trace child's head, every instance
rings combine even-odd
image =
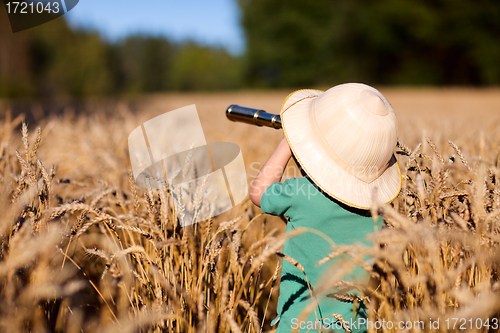
[[[316,90],[299,90],[288,96],[283,105],[281,113],[282,126],[295,158],[300,166],[314,183],[329,195],[351,206],[361,208],[369,208],[374,198],[379,203],[392,201],[399,192],[401,184],[400,171],[393,153],[397,140],[397,131],[396,116],[392,107],[385,97],[377,90],[364,84],[350,83],[336,86],[324,92]]]

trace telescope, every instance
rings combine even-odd
[[[259,109],[250,108],[233,104],[229,106],[226,110],[226,115],[228,119],[232,121],[245,123],[258,126],[263,126],[278,129],[282,128],[280,115],[278,114],[269,113],[263,110]]]

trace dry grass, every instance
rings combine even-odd
[[[138,189],[130,176],[126,136],[139,124],[156,115],[190,104],[196,104],[209,141],[231,141],[241,145],[250,181],[282,136],[278,131],[227,122],[224,115],[225,106],[234,103],[277,111],[288,92],[256,93],[173,95],[150,96],[141,103],[141,113],[131,113],[124,104],[118,104],[111,115],[96,114],[75,116],[70,113],[62,116],[42,118],[40,131],[22,124],[21,118],[11,119],[7,112],[0,126],[0,212],[0,298],[0,330],[7,332],[115,332],[258,332],[268,329],[276,309],[279,260],[277,254],[288,235],[283,235],[284,223],[279,219],[261,215],[248,201],[222,216],[184,228],[180,228],[170,191]],[[447,318],[481,319],[498,318],[500,307],[498,272],[500,253],[499,122],[500,92],[496,90],[382,90],[398,112],[400,145],[397,150],[404,178],[402,194],[393,205],[374,206],[372,212],[384,215],[388,227],[374,235],[375,247],[335,247],[325,262],[344,252],[363,266],[379,283],[371,290],[360,289],[361,296],[335,294],[336,298],[368,304],[371,321],[424,321],[426,331],[433,331],[428,320],[440,320],[441,331],[454,331],[445,327]],[[333,289],[349,284],[335,277],[341,275],[338,269],[315,293],[331,293]],[[373,258],[366,263],[362,259],[367,253]],[[298,265],[293,258],[283,258]]]

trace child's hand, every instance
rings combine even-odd
[[[275,151],[273,153],[263,166],[256,178],[252,183],[250,190],[250,198],[253,203],[260,207],[260,202],[263,194],[270,185],[274,182],[280,181],[284,170],[292,154],[286,138],[283,137]]]

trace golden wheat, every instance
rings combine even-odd
[[[0,296],[0,330],[11,332],[84,332],[89,331],[118,332],[257,332],[271,330],[270,321],[275,317],[280,263],[279,252],[286,239],[308,230],[298,230],[284,236],[282,220],[261,214],[248,201],[222,216],[181,228],[183,210],[177,211],[171,190],[145,190],[137,187],[130,170],[126,145],[128,133],[155,112],[182,106],[189,98],[200,105],[214,105],[209,117],[200,106],[202,123],[212,125],[206,136],[213,140],[227,138],[230,133],[242,148],[250,178],[254,169],[251,162],[263,161],[274,148],[252,138],[253,128],[235,123],[236,132],[221,125],[224,107],[234,102],[251,106],[260,100],[264,109],[279,108],[283,93],[255,94],[168,96],[167,101],[155,96],[148,102],[150,113],[133,113],[121,103],[116,114],[70,115],[48,118],[32,136],[21,116],[13,118],[6,109],[4,121],[0,123],[0,211]],[[399,118],[401,135],[397,151],[403,177],[403,192],[392,205],[373,205],[372,216],[381,214],[386,222],[384,228],[372,235],[373,247],[332,245],[331,254],[319,263],[324,263],[342,254],[350,258],[348,263],[332,267],[322,285],[310,291],[313,296],[321,294],[368,307],[370,321],[400,322],[424,320],[426,332],[459,331],[459,326],[448,328],[442,326],[454,318],[489,321],[490,328],[500,312],[500,184],[500,154],[498,122],[486,128],[481,122],[492,114],[471,117],[456,103],[457,117],[426,110],[420,103],[421,98],[447,98],[431,91],[423,91],[419,96],[419,113],[411,111]],[[369,286],[360,286],[341,279],[356,266],[362,266],[376,283]],[[402,98],[410,99],[418,93],[389,91],[387,95],[397,110]],[[199,201],[207,181],[199,179],[193,201],[195,208],[205,203]],[[194,171],[188,155],[184,168],[178,171],[186,176]],[[381,332],[405,331],[420,332],[420,328],[402,329],[379,328]],[[278,143],[278,132],[260,128],[267,134]],[[300,317],[306,318],[315,306],[313,301]],[[338,287],[348,287],[357,293],[339,292]],[[487,332],[489,327],[483,325],[470,331]],[[430,320],[441,322],[440,329],[429,326]],[[486,91],[484,99],[494,99],[496,95]],[[290,262],[301,268],[294,258],[284,257]],[[347,324],[339,314],[328,314]]]

